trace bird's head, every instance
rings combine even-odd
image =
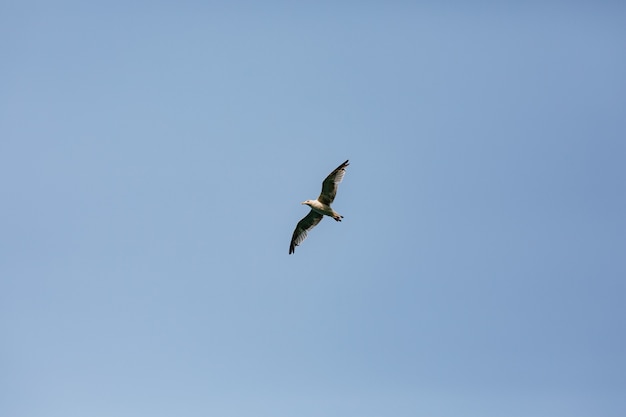
[[[310,206],[311,204],[311,200],[307,200],[301,203],[302,205],[306,205]]]

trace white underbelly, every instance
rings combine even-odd
[[[315,202],[318,204],[311,205],[311,209],[320,214],[329,216],[333,216],[334,212],[330,206],[322,204],[323,203]]]

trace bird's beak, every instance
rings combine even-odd
[[[306,203],[307,202],[302,202],[301,205],[305,205]]]

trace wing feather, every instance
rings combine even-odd
[[[295,253],[295,247],[299,245],[306,239],[308,232],[318,224],[323,219],[323,215],[311,210],[306,216],[299,221],[293,233],[290,245],[289,254]]]
[[[338,187],[338,185],[343,179],[345,173],[345,169],[349,164],[349,160],[347,160],[330,173],[323,182],[322,186],[322,190],[318,200],[324,204],[330,205],[334,201]]]

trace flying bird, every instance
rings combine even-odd
[[[307,200],[301,203],[310,207],[311,211],[302,219],[298,223],[293,233],[292,238],[290,243],[289,254],[295,253],[295,247],[299,245],[306,239],[308,232],[316,226],[323,219],[324,215],[332,217],[335,221],[340,221],[343,217],[332,209],[330,205],[335,198],[338,186],[345,174],[345,169],[349,164],[347,160],[330,173],[323,182],[322,186],[322,190],[317,200]]]

